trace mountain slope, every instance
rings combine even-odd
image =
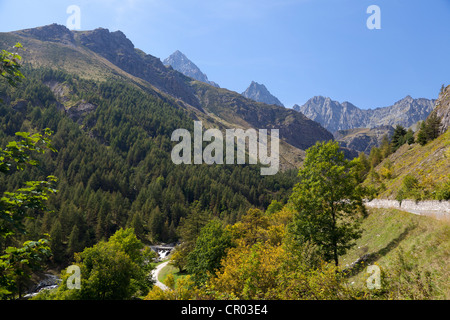
[[[374,147],[379,147],[381,143],[383,136],[386,135],[389,139],[392,135],[395,129],[391,126],[379,126],[381,127],[369,128],[359,128],[343,130],[339,130],[334,134],[336,141],[338,141],[342,147],[346,147],[354,150],[358,152],[363,152],[367,155],[370,154],[370,150]]]
[[[269,105],[248,99],[241,95],[225,89],[217,89],[198,82],[192,84],[204,109],[229,123],[235,123],[243,127],[251,127],[261,129],[279,129],[281,137],[288,143],[297,148],[304,150],[315,144],[316,141],[324,141],[333,139],[333,135],[317,123],[309,119],[302,114],[293,110],[273,105]]]
[[[450,125],[450,85],[446,87],[443,87],[436,102],[436,106],[432,113],[436,113],[437,117],[441,119],[440,133],[443,133],[449,129]]]
[[[375,264],[380,266],[389,279],[400,279],[401,281],[390,282],[392,287],[403,287],[405,290],[398,290],[398,295],[395,299],[419,300],[424,299],[450,299],[450,284],[448,280],[450,276],[450,224],[428,217],[416,215],[394,209],[376,209],[372,208],[368,210],[369,216],[362,221],[362,237],[356,240],[356,245],[347,252],[342,258],[343,263],[348,266],[356,261],[360,261],[360,265],[354,265],[352,275],[348,281],[355,286],[365,288],[367,281],[367,266]]]
[[[434,108],[435,100],[423,99],[425,98],[414,99],[408,96],[398,101],[391,106],[373,109],[361,109],[348,102],[340,103],[329,98],[317,96],[310,99],[302,106],[296,105],[292,108],[301,112],[311,119],[318,122],[333,133],[339,130],[344,130],[358,128],[371,128],[388,125],[393,126],[398,124],[403,126],[408,127],[421,120],[424,120]]]
[[[192,131],[193,124],[189,113],[175,104],[169,103],[132,83],[116,79],[100,80],[87,80],[61,70],[53,70],[45,67],[33,68],[29,66],[23,69],[26,79],[15,89],[0,81],[0,144],[2,148],[14,138],[14,133],[19,131],[40,132],[47,126],[56,133],[52,136],[53,145],[59,152],[39,156],[40,168],[31,168],[2,178],[0,185],[0,194],[6,190],[16,190],[24,180],[42,180],[50,174],[58,178],[58,194],[49,201],[53,213],[39,217],[28,225],[31,234],[43,232],[51,234],[53,239],[62,239],[57,248],[52,248],[55,263],[59,264],[87,246],[109,237],[118,229],[127,226],[133,226],[137,235],[145,241],[177,241],[176,229],[181,221],[193,212],[206,211],[209,215],[219,217],[225,221],[234,221],[250,207],[265,208],[274,197],[287,197],[283,194],[293,186],[293,176],[288,173],[268,177],[260,176],[259,167],[247,165],[175,165],[171,160],[171,151],[173,144],[170,140],[171,133],[178,128],[186,128]],[[71,235],[77,238],[75,242],[68,241]],[[75,243],[73,247],[68,248],[69,243]]]
[[[268,91],[264,84],[260,84],[256,82],[252,81],[248,88],[241,94],[247,98],[248,98],[258,102],[262,102],[266,104],[272,104],[280,106],[284,106],[279,100]]]
[[[0,45],[5,48],[10,48],[17,42],[21,42],[27,50],[23,52],[24,60],[35,66],[44,66],[68,71],[85,79],[97,80],[116,79],[130,83],[163,100],[184,110],[192,120],[203,120],[205,127],[272,129],[279,129],[285,155],[281,160],[283,169],[298,167],[302,158],[303,150],[318,141],[331,139],[334,137],[318,124],[308,119],[300,113],[282,107],[255,102],[229,90],[217,88],[192,79],[171,68],[167,68],[159,59],[136,49],[121,31],[111,32],[101,28],[90,31],[70,31],[66,27],[54,24],[53,25],[7,33],[0,33]]]
[[[450,196],[450,130],[447,129],[443,134],[422,146],[417,143],[410,145],[406,143],[380,163],[374,170],[374,172],[369,174],[364,184],[378,190],[377,198],[394,199],[412,198],[417,200],[426,199],[435,199],[440,200]],[[450,107],[448,104],[441,110],[447,114]],[[444,104],[441,99],[437,102]],[[445,99],[445,95],[440,97]]]
[[[207,83],[216,87],[220,86],[216,83],[209,80],[206,74],[205,74],[190,60],[181,52],[177,50],[171,55],[163,61],[163,65],[170,66],[174,69],[182,73],[187,76],[203,82]]]

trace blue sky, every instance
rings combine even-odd
[[[100,27],[123,31],[136,47],[163,60],[176,50],[182,51],[208,75],[209,79],[216,82],[222,87],[242,93],[252,80],[263,84],[288,107],[297,104],[302,104],[315,95],[327,96],[340,102],[349,101],[361,108],[372,108],[390,105],[408,95],[414,97],[437,98],[441,84],[450,84],[450,0],[266,0],[124,0],[70,0],[38,1],[0,0],[0,31],[5,32],[55,23],[65,25],[68,17],[66,10],[69,5],[78,5],[81,10],[81,30],[88,30]],[[366,11],[370,5],[378,5],[381,11],[381,30],[369,30],[365,24],[370,15]]]

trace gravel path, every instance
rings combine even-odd
[[[158,280],[158,275],[161,270],[169,263],[169,260],[165,262],[160,264],[152,271],[152,275],[156,282],[155,281],[155,285],[162,289],[163,290],[165,290],[170,289],[167,286]]]

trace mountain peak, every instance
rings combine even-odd
[[[414,99],[409,95],[406,96],[402,99],[395,103],[397,103],[405,102],[409,103],[413,101]]]
[[[207,83],[216,87],[220,87],[214,82],[209,80],[206,74],[203,73],[192,61],[187,58],[187,56],[177,49],[176,51],[163,61],[163,65],[169,66],[187,76],[203,82]]]
[[[271,104],[280,106],[284,106],[277,98],[270,93],[264,84],[260,84],[254,81],[252,81],[248,88],[241,94],[247,98],[248,98],[258,102],[262,102],[267,104]]]
[[[184,58],[186,58],[187,59],[186,55],[181,52],[182,51],[177,50],[170,56],[178,56]]]
[[[24,37],[29,37],[44,41],[56,42],[66,44],[74,44],[74,36],[72,32],[65,26],[54,23],[52,24],[34,28],[26,29],[13,32]]]

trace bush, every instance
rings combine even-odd
[[[437,187],[435,194],[435,199],[438,200],[450,200],[450,179],[448,179],[448,180]]]
[[[401,189],[397,192],[396,200],[401,201],[404,199],[412,199],[419,200],[423,199],[423,191],[421,187],[417,178],[410,174],[409,174],[405,176],[403,180]]]

